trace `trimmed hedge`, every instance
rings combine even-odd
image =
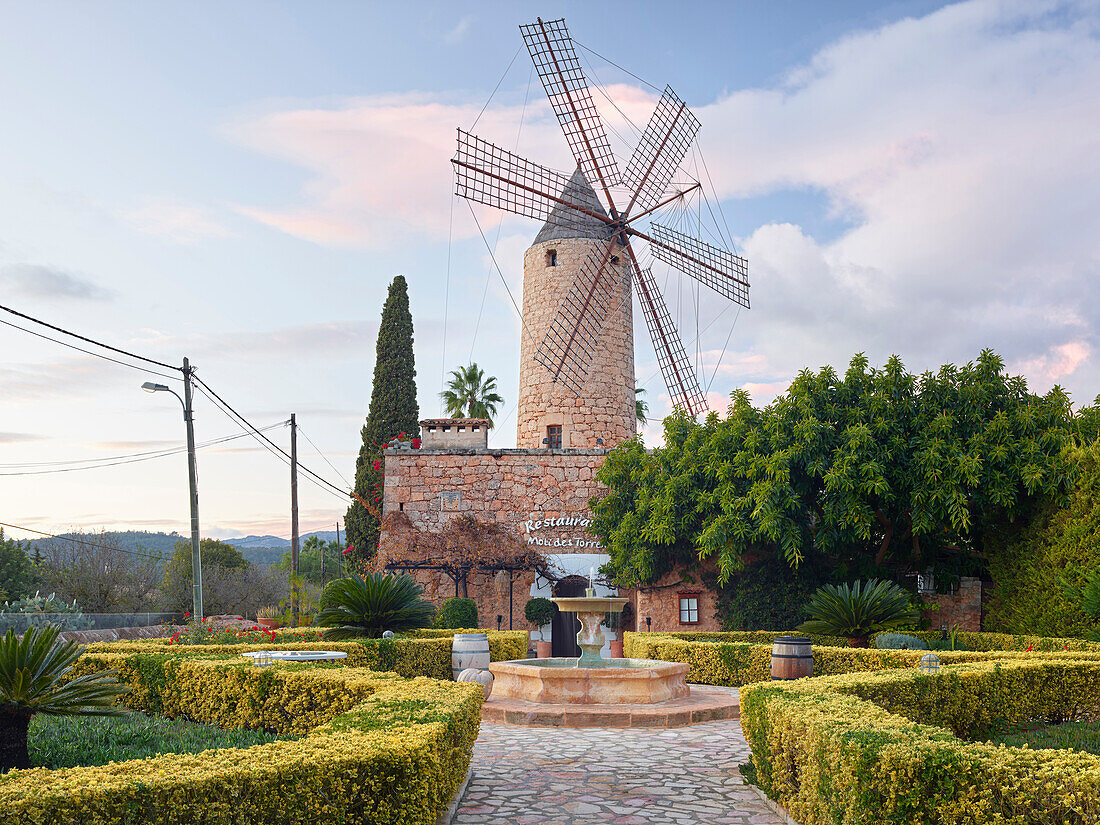
[[[1016,825],[1083,825],[1100,821],[1100,756],[1069,750],[1034,750],[960,741],[951,731],[975,732],[995,723],[1058,719],[1100,718],[1100,660],[1076,661],[1065,655],[1009,655],[1011,660],[954,665],[933,676],[907,670],[750,685],[741,690],[741,723],[751,748],[757,782],[802,825],[845,825],[861,822],[907,825],[916,822],[955,825],[992,822]]]
[[[728,686],[740,686],[756,682],[771,681],[771,665],[772,645],[698,640],[689,641],[658,633],[627,633],[624,642],[624,653],[627,657],[689,663],[687,680],[692,683]],[[813,646],[814,675],[826,675],[873,671],[894,668],[917,668],[924,651],[900,650],[880,650],[864,648]],[[988,654],[944,651],[937,654],[944,663],[954,662],[981,661],[989,658]]]
[[[132,652],[87,653],[78,661],[73,674],[113,668],[134,688],[124,699],[131,708],[223,726],[243,725],[303,736],[244,749],[209,750],[199,754],[171,754],[86,768],[14,770],[0,777],[0,806],[5,820],[30,825],[137,825],[144,823],[252,825],[258,823],[370,822],[397,825],[430,825],[448,804],[465,775],[478,731],[482,693],[478,685],[419,678],[409,680],[352,667],[297,664],[257,668],[244,661],[163,653]]]
[[[278,634],[275,644],[194,645],[188,646],[169,646],[166,638],[95,643],[87,646],[87,653],[127,652],[132,653],[164,653],[169,651],[174,655],[196,658],[225,657],[258,650],[336,650],[348,653],[344,665],[382,672],[393,672],[407,678],[422,676],[451,681],[451,644],[454,630],[424,630],[391,639],[366,639],[338,642],[310,641],[288,641],[295,636],[314,635],[299,633]],[[527,631],[486,631],[488,636],[491,662],[525,658],[527,650]]]
[[[1052,652],[1065,651],[1100,652],[1100,643],[1074,638],[1063,638],[983,632],[975,632],[959,631],[956,636],[958,642],[970,651],[1024,651],[1030,646],[1033,651]],[[930,642],[941,640],[942,631],[905,631],[905,634]]]

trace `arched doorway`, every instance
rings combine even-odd
[[[582,627],[576,614],[559,611],[555,615],[552,625],[552,656],[557,657],[575,658],[581,656],[581,651],[575,637]],[[553,586],[553,596],[558,597],[567,597],[584,596],[588,585],[587,579],[578,575],[571,575],[560,580]]]

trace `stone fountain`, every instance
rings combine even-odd
[[[739,708],[736,695],[714,688],[689,687],[686,680],[689,667],[684,663],[625,658],[605,659],[599,655],[605,639],[601,624],[607,613],[620,613],[629,600],[619,597],[599,597],[590,585],[587,596],[551,599],[561,610],[578,614],[582,626],[576,637],[582,652],[579,658],[530,659],[491,663],[488,668],[494,677],[493,693],[483,709],[484,720],[529,725],[561,725],[583,727],[674,726],[735,717]]]

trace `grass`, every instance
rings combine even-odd
[[[1012,728],[997,732],[988,739],[989,743],[1018,747],[1026,745],[1031,748],[1066,749],[1073,749],[1100,755],[1100,721],[1091,722],[1069,722],[1047,726],[1031,725]]]
[[[164,753],[195,753],[214,748],[249,747],[286,738],[260,731],[244,729],[222,730],[216,727],[188,721],[135,713],[124,717],[60,717],[38,714],[32,718],[28,738],[29,754],[32,766],[54,768],[101,765],[110,762],[149,757]]]

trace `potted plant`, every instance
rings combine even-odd
[[[274,606],[262,606],[257,608],[256,615],[257,625],[264,628],[275,629],[283,627],[282,615],[278,608]]]
[[[624,658],[623,641],[623,628],[629,625],[632,619],[632,608],[630,603],[623,606],[622,612],[607,612],[602,624],[617,635],[617,639],[608,641],[610,658]]]
[[[531,599],[526,603],[524,611],[525,618],[539,629],[539,638],[536,642],[536,652],[537,658],[552,658],[552,648],[550,640],[543,640],[541,628],[552,622],[558,610],[557,606],[547,598],[536,597]]]
[[[291,574],[289,595],[280,602],[281,617],[286,627],[306,627],[312,624],[314,614],[318,608],[318,604],[314,594],[310,591],[304,576]],[[297,602],[298,617],[295,624],[294,609],[295,602]]]

